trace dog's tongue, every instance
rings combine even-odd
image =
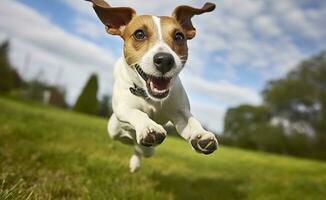
[[[154,87],[159,90],[164,90],[168,88],[170,81],[170,79],[157,78],[151,77],[150,80],[152,82]]]

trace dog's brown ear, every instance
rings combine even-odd
[[[195,8],[188,6],[185,5],[179,6],[178,7],[174,9],[172,16],[178,21],[184,30],[186,34],[187,39],[191,39],[195,36],[196,32],[196,30],[193,25],[191,19],[194,15],[199,15],[204,13],[213,11],[215,9],[215,5],[214,3],[206,2],[202,8]]]
[[[112,7],[107,3],[103,0],[86,0],[93,3],[93,7],[96,13],[102,22],[105,26],[108,33],[114,35],[122,35],[123,31],[126,26],[136,14],[136,13],[132,8],[126,7]]]

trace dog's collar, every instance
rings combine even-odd
[[[145,90],[142,88],[138,86],[134,83],[134,87],[130,87],[129,89],[132,94],[139,97],[147,98],[148,96]]]

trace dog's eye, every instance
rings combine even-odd
[[[144,31],[139,29],[140,30],[136,30],[133,35],[133,37],[137,40],[144,40],[146,37],[146,35]]]
[[[175,40],[173,41],[179,42],[184,40],[185,38],[184,34],[181,32],[176,32],[173,39]]]

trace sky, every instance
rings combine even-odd
[[[193,114],[209,129],[219,132],[223,131],[223,121],[225,113],[228,108],[244,104],[259,105],[262,101],[261,92],[268,81],[282,77],[301,61],[326,49],[326,1],[320,0],[289,0],[285,1],[255,0],[212,0],[216,5],[216,11],[193,17],[193,23],[197,30],[197,36],[188,42],[189,50],[189,59],[180,76],[189,97]],[[98,73],[100,89],[98,97],[112,92],[113,78],[112,71],[116,60],[121,56],[123,42],[121,38],[117,36],[108,35],[92,8],[91,3],[81,0],[0,0],[0,41],[9,39],[11,43],[10,59],[14,66],[23,77],[28,80],[37,79],[65,88],[68,103],[73,105],[86,81],[92,73]],[[169,16],[176,6],[184,4],[200,8],[206,1],[167,0],[163,1],[137,0],[108,0],[109,5],[116,7],[125,6],[134,8],[139,15],[146,14],[161,16]]]

